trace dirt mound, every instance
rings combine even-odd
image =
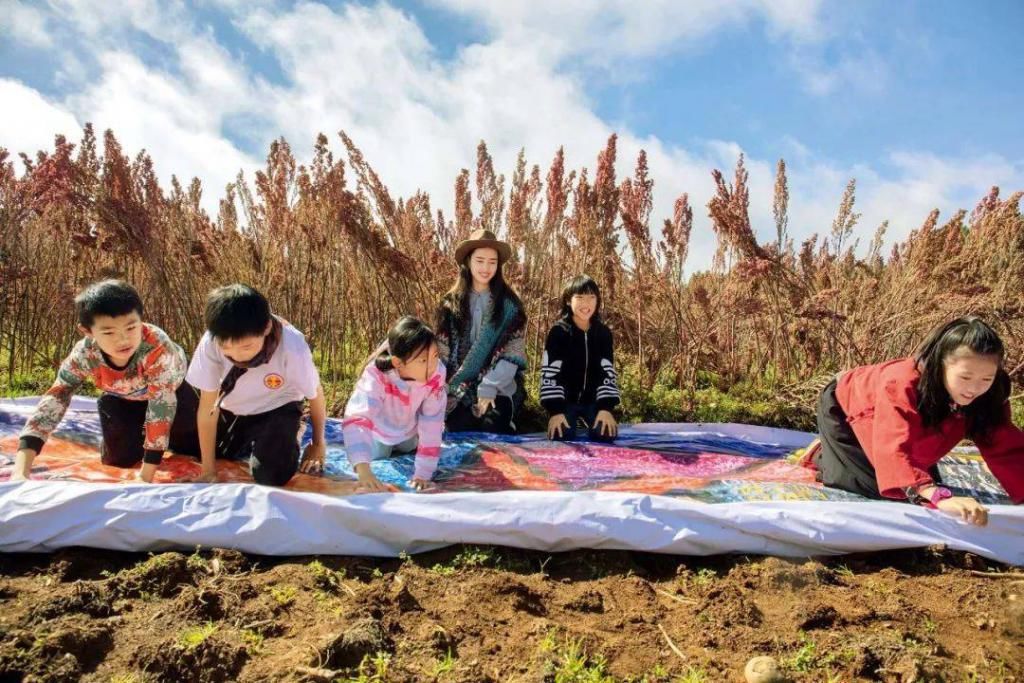
[[[176,639],[145,647],[140,650],[133,663],[151,679],[160,683],[178,683],[182,681],[193,681],[197,683],[220,683],[236,680],[248,657],[247,649],[243,646],[227,642],[215,634],[203,634],[202,626]]]
[[[566,609],[579,612],[600,614],[605,612],[604,598],[600,592],[590,589],[585,589],[563,605]]]
[[[805,631],[830,628],[839,624],[842,619],[836,609],[830,605],[817,603],[799,605],[795,610],[796,624],[798,628]]]
[[[873,634],[851,644],[850,648],[853,653],[852,661],[846,672],[850,675],[869,680],[898,681],[900,683],[910,683],[923,680],[942,680],[943,667],[942,660],[934,655],[932,648],[925,644],[893,634]]]
[[[332,669],[355,669],[366,659],[372,658],[379,653],[390,651],[393,646],[380,621],[371,618],[367,618],[356,622],[335,637],[318,652],[311,664],[323,664]]]
[[[728,629],[738,627],[756,628],[762,625],[763,616],[761,611],[749,596],[740,589],[732,586],[723,586],[709,591],[700,605],[699,612],[703,619],[723,629]]]
[[[222,619],[229,615],[241,602],[239,598],[211,585],[204,585],[196,586],[186,585],[181,588],[173,603],[173,611],[185,618],[204,621],[208,620],[215,621]]]
[[[109,579],[107,587],[111,594],[119,598],[156,597],[166,598],[175,595],[182,586],[195,584],[197,575],[201,574],[201,565],[180,553],[168,552],[153,556],[136,566],[122,570]]]
[[[40,629],[22,630],[4,633],[0,645],[0,681],[35,681],[40,683],[73,681],[79,679],[83,673],[92,671],[102,662],[113,647],[112,631],[107,625],[91,623],[86,617],[76,616],[51,624]]]
[[[228,551],[159,554],[151,557],[113,553],[103,571],[105,553],[70,551],[51,557],[0,555],[0,681],[364,681],[504,682],[563,681],[687,683],[740,680],[747,660],[760,654],[773,658],[789,681],[1024,680],[1024,582],[1012,572],[972,556],[939,548],[805,561],[741,557],[687,558],[619,552],[585,551],[553,555],[473,546],[388,561],[365,558],[252,558]]]
[[[36,605],[31,608],[28,619],[32,623],[36,623],[50,620],[64,615],[78,613],[94,617],[108,617],[114,613],[111,596],[104,586],[91,582],[77,581],[72,585],[69,593],[57,595]]]

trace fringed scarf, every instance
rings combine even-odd
[[[446,365],[449,372],[449,394],[461,396],[468,394],[472,400],[476,388],[485,373],[485,369],[492,367],[500,360],[508,360],[522,369],[526,368],[526,358],[517,354],[507,354],[505,350],[510,340],[521,328],[523,323],[520,309],[512,300],[506,299],[500,320],[495,325],[493,301],[485,313],[480,334],[474,344],[469,345],[469,331],[473,321],[467,318],[461,330],[451,329],[449,341],[449,355]]]
[[[265,364],[270,360],[280,344],[283,333],[283,323],[274,316],[270,333],[265,338],[261,351],[248,361],[241,363],[232,361],[233,366],[222,381],[216,405],[219,408],[223,401],[234,389],[239,378],[252,368]]]

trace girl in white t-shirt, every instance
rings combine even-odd
[[[303,334],[283,320],[272,315],[267,299],[253,288],[239,283],[216,288],[208,297],[205,315],[207,330],[198,344],[185,380],[199,392],[194,449],[201,456],[202,470],[196,481],[217,482],[215,459],[249,457],[253,478],[258,483],[277,486],[285,485],[299,469],[299,442],[302,426],[303,400],[309,400],[313,437],[303,456],[303,471],[314,471],[322,466],[325,449],[326,406],[317,368]]]

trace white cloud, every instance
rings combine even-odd
[[[188,34],[191,21],[187,8],[181,0],[162,1],[156,0],[121,0],[114,2],[103,0],[48,0],[54,13],[81,31],[87,39],[99,41],[102,46],[107,46],[120,37],[120,33],[128,29],[138,30],[156,39],[170,42],[183,38]]]
[[[13,80],[0,78],[0,100],[5,104],[0,109],[0,146],[4,147],[14,154],[23,153],[33,156],[38,149],[51,149],[55,134],[62,134],[74,142],[80,137],[82,129],[73,115],[59,105],[47,100],[37,91]]]
[[[807,50],[820,33],[816,3],[773,3],[743,0],[724,9],[713,3],[657,3],[626,7],[625,2],[560,4],[553,9],[531,4],[443,0],[446,6],[488,23],[495,35],[485,42],[462,47],[452,58],[440,57],[414,18],[386,4],[328,7],[307,2],[290,7],[236,5],[236,26],[280,65],[282,82],[268,83],[183,14],[182,6],[137,2],[95,20],[96,0],[61,0],[75,27],[99,46],[95,58],[101,76],[83,84],[58,105],[15,81],[0,82],[0,96],[13,92],[19,104],[0,115],[0,145],[7,134],[29,148],[49,147],[53,131],[91,120],[99,130],[112,127],[129,154],[146,147],[162,177],[199,175],[206,187],[205,206],[214,208],[226,181],[260,163],[231,142],[224,132],[242,118],[261,155],[272,139],[284,134],[301,160],[307,158],[315,135],[324,131],[339,148],[335,132],[345,128],[396,195],[408,196],[418,188],[430,192],[435,207],[451,214],[453,180],[461,167],[474,168],[476,142],[486,140],[500,172],[510,175],[520,147],[544,172],[558,147],[565,145],[568,168],[593,167],[613,127],[597,115],[577,74],[562,67],[568,50],[608,49],[631,58],[704,37],[725,24],[755,19]],[[845,167],[822,157],[794,137],[782,142],[794,152],[790,161],[790,234],[797,239],[828,231],[848,177],[858,177],[858,210],[864,214],[858,233],[865,243],[882,219],[893,218],[891,237],[904,236],[934,208],[970,207],[993,183],[1024,188],[1022,165],[991,155],[956,160],[909,151],[896,152],[875,167]],[[679,193],[689,192],[696,220],[689,266],[695,270],[709,266],[715,240],[705,208],[714,188],[709,171],[717,166],[729,177],[742,145],[732,140],[697,141],[684,148],[620,128],[618,169],[620,179],[631,173],[638,151],[645,147],[656,186],[652,227],[657,231]],[[763,242],[774,238],[771,205],[775,159],[747,158],[751,182],[751,219]],[[137,30],[172,47],[173,65],[146,64],[114,35]],[[523,29],[537,28],[534,42],[521,42]],[[629,25],[608,27],[608,15]],[[234,8],[233,0],[217,0],[221,7]]]
[[[773,35],[801,40],[812,39],[818,32],[818,11],[821,0],[736,0],[729,2],[714,0],[650,0],[643,2],[628,0],[567,0],[556,3],[521,2],[495,2],[488,0],[432,0],[433,4],[474,18],[481,22],[496,36],[521,45],[530,45],[562,55],[581,55],[597,62],[612,57],[642,57],[654,55],[706,37],[726,26],[760,19],[765,21]]]
[[[813,95],[822,96],[832,95],[842,88],[854,88],[858,93],[881,94],[887,88],[889,80],[889,68],[877,52],[865,45],[857,49],[843,48],[836,57],[826,58],[826,51],[822,45],[812,45],[793,48],[789,54],[789,63],[800,78],[805,89]]]
[[[193,175],[202,179],[208,193],[206,204],[212,209],[224,186],[236,176],[239,170],[252,168],[255,162],[222,135],[221,124],[225,111],[233,108],[229,98],[211,98],[203,83],[195,85],[149,68],[133,55],[110,51],[99,57],[103,77],[82,92],[69,98],[69,104],[82,120],[92,121],[100,130],[111,128],[128,154],[144,147],[151,155],[157,170],[165,181],[174,173],[186,181]]]
[[[207,189],[204,204],[213,211],[225,184],[234,179],[240,169],[252,170],[257,161],[239,150],[223,133],[229,116],[252,111],[254,87],[249,75],[214,38],[210,30],[197,27],[188,8],[181,1],[133,0],[111,4],[102,0],[50,0],[50,19],[69,40],[54,49],[61,66],[56,81],[68,91],[61,107],[80,122],[92,122],[99,132],[111,128],[129,156],[144,148],[151,154],[161,179],[167,183],[173,173],[187,181],[193,174],[203,180]],[[140,33],[168,47],[174,60],[162,65],[147,64],[133,49],[141,41],[131,40]],[[21,86],[41,101],[38,92]],[[38,142],[37,147],[49,147],[49,142]]]
[[[5,35],[12,40],[34,47],[49,47],[54,43],[47,29],[45,16],[40,10],[17,0],[1,0],[0,5],[0,35]]]

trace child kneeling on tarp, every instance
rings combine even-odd
[[[966,437],[975,441],[987,465],[1015,503],[1024,502],[1024,433],[1011,422],[1009,401],[1010,379],[1003,367],[1004,345],[995,331],[978,317],[963,317],[935,329],[912,357],[857,368],[841,374],[821,393],[817,413],[820,440],[809,447],[804,463],[816,469],[821,483],[875,499],[907,500],[943,510],[978,525],[987,524],[987,508],[972,497],[956,496],[941,484],[936,463]]]
[[[156,326],[142,321],[143,305],[140,296],[132,286],[120,280],[105,280],[89,286],[75,297],[75,307],[79,331],[84,335],[61,364],[55,382],[42,398],[22,431],[11,481],[28,479],[33,460],[62,419],[75,393],[89,380],[103,393],[97,401],[102,438],[101,463],[126,468],[144,462],[138,478],[150,483],[170,442],[188,431],[188,414],[182,416],[178,410],[179,398],[184,404],[188,399],[188,387],[183,384],[187,361],[184,351]]]
[[[576,439],[577,423],[582,420],[592,440],[611,442],[618,434],[617,422],[612,412],[619,402],[620,396],[614,364],[612,332],[600,319],[600,292],[596,282],[586,275],[574,277],[563,290],[561,319],[553,325],[547,336],[542,364],[540,394],[541,403],[550,415],[547,432],[549,439],[567,440]]]
[[[325,436],[326,408],[318,371],[306,340],[300,331],[272,313],[267,299],[255,289],[242,284],[231,284],[214,289],[208,297],[205,313],[206,331],[198,344],[185,380],[200,391],[197,414],[193,415],[194,428],[190,454],[201,454],[202,471],[195,481],[217,482],[215,458],[249,458],[251,473],[256,483],[277,486],[285,485],[299,469],[299,441],[302,429],[303,400],[308,398],[313,435],[303,457],[303,470],[313,470],[322,465],[326,446]]]
[[[447,401],[444,364],[439,363],[435,333],[424,323],[413,316],[404,316],[389,330],[387,342],[380,347],[365,368],[346,406],[343,424],[343,435],[347,454],[357,474],[361,491],[373,492],[389,490],[371,471],[370,463],[373,459],[389,457],[393,453],[416,453],[412,484],[417,491],[428,489],[439,459]]]

